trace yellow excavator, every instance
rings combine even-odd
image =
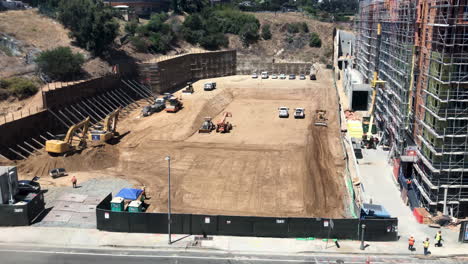
[[[91,130],[88,136],[89,140],[95,143],[102,143],[106,142],[115,137],[118,136],[118,132],[116,130],[119,114],[121,110],[121,106],[105,117],[104,121],[104,125],[99,125],[93,126],[96,128],[92,130]]]
[[[73,125],[69,128],[67,133],[63,140],[57,139],[47,140],[45,146],[45,150],[50,154],[57,154],[61,155],[72,151],[79,150],[86,147],[86,137],[88,130],[90,119],[89,117],[78,123]],[[73,139],[75,135],[79,138],[78,144],[74,144]],[[78,130],[81,130],[81,133],[76,133]]]

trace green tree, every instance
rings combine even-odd
[[[55,80],[70,80],[77,76],[81,74],[81,68],[85,60],[82,54],[78,53],[73,53],[69,47],[59,47],[54,49],[41,52],[36,59],[36,61],[41,71],[50,77]]]
[[[262,28],[261,35],[264,40],[268,40],[271,39],[272,35],[271,31],[270,30],[270,25],[268,24],[266,24],[262,26]]]
[[[259,28],[257,24],[253,23],[250,23],[243,25],[239,33],[241,40],[244,46],[247,47],[251,44],[255,42],[259,39],[259,35],[258,32]]]
[[[91,51],[96,55],[100,55],[113,44],[114,40],[118,34],[118,24],[114,19],[114,10],[104,5],[102,1],[86,0],[67,0],[59,2],[58,13],[58,20],[67,28],[71,30],[70,34],[79,46]]]
[[[138,23],[136,21],[132,21],[125,24],[125,32],[131,35],[135,35],[136,32],[138,27]]]
[[[309,45],[311,47],[321,47],[322,43],[322,42],[318,34],[314,32],[312,32],[310,36]]]
[[[295,34],[295,33],[299,33],[300,29],[300,27],[298,23],[289,23],[291,24],[287,24],[287,29],[288,33]]]

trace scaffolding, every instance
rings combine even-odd
[[[416,144],[419,161],[413,164],[412,176],[422,205],[432,212],[441,211],[460,217],[468,215],[468,9],[467,0],[360,0],[360,10],[355,26],[357,34],[356,43],[356,66],[369,82],[376,76],[387,83],[376,91],[375,118],[395,157],[404,156],[407,148],[412,143]]]

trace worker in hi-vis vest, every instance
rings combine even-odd
[[[424,251],[424,255],[426,255],[430,254],[429,249],[430,244],[429,239],[430,238],[426,238],[426,239],[423,243]]]
[[[408,241],[409,245],[408,248],[411,252],[412,251],[414,250],[414,246],[415,240],[413,236],[411,236]]]

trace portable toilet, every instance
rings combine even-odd
[[[128,211],[131,212],[142,212],[142,202],[137,200],[135,200],[131,202],[130,203],[128,207]]]
[[[120,212],[124,211],[124,199],[121,197],[114,197],[111,201],[111,211]]]

